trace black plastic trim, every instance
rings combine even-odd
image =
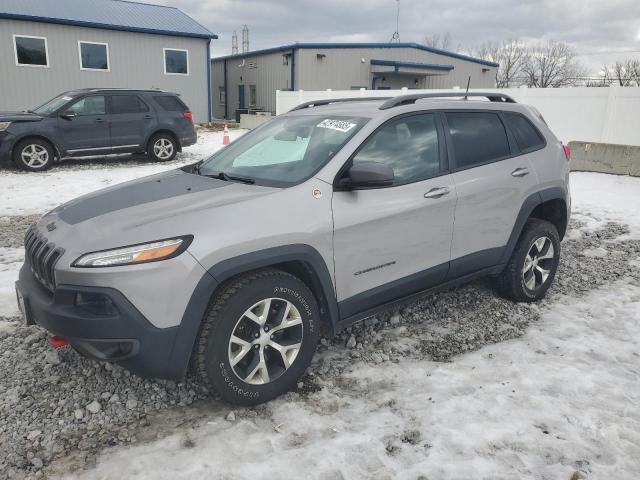
[[[455,259],[451,261],[449,271],[447,276],[447,280],[458,278],[486,268],[494,267],[502,262],[503,253],[506,246],[483,250],[466,255]]]
[[[434,286],[442,282],[445,278],[449,269],[449,262],[447,262],[396,280],[391,282],[360,293],[339,302],[339,309],[341,319],[353,317],[357,314],[388,303],[411,294],[421,291]]]

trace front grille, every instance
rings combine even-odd
[[[40,234],[35,227],[31,227],[27,232],[24,243],[25,245],[25,256],[36,279],[51,292],[55,289],[55,280],[54,269],[57,262],[63,254],[63,249],[55,247],[53,243],[48,242],[46,238]]]

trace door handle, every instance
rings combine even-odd
[[[99,123],[103,123],[105,120],[102,118],[98,118],[94,120],[96,121],[94,122]]]
[[[530,173],[528,168],[526,167],[521,167],[523,168],[518,168],[514,170],[511,174],[514,177],[523,177]]]
[[[436,187],[429,190],[429,191],[424,194],[424,198],[431,199],[436,199],[448,194],[451,191],[446,187]]]
[[[146,116],[145,114],[143,118],[146,119],[152,119],[153,117],[151,115],[147,114]]]

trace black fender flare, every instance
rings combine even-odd
[[[179,326],[170,356],[168,365],[170,378],[182,378],[186,373],[200,327],[211,298],[222,283],[239,274],[288,262],[301,262],[311,269],[318,281],[318,285],[324,298],[331,329],[335,332],[337,323],[339,319],[338,306],[332,279],[328,268],[323,258],[315,248],[305,244],[294,244],[283,246],[275,247],[244,254],[224,260],[209,268],[198,283],[188,303]]]
[[[545,202],[556,199],[560,199],[566,202],[567,192],[560,187],[552,187],[534,193],[525,199],[520,209],[505,249],[499,263],[504,264],[508,261],[511,256],[524,227],[531,214],[537,206]]]

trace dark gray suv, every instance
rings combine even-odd
[[[82,89],[63,93],[33,110],[22,112],[0,112],[0,162],[11,160],[20,168],[29,171],[42,171],[51,167],[55,161],[67,157],[94,156],[125,153],[146,153],[156,161],[171,161],[181,148],[195,143],[197,139],[191,111],[176,94],[155,90],[109,89]]]

